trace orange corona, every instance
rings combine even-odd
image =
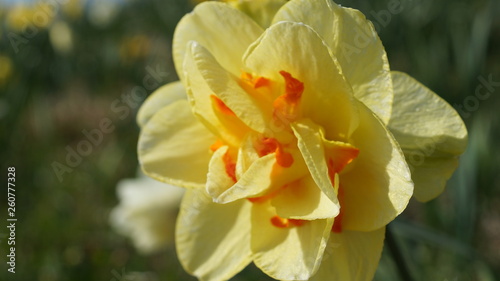
[[[240,78],[241,78],[241,80],[245,82],[249,85],[256,89],[266,86],[269,86],[270,82],[270,80],[261,76],[253,77],[253,75],[247,72],[245,72],[243,71]]]
[[[278,142],[275,138],[263,138],[257,146],[257,152],[260,157],[262,157],[270,153],[275,152],[276,154],[276,163],[282,167],[290,167],[294,161],[293,156],[289,153],[284,151],[282,144]]]
[[[229,154],[229,152],[226,152],[223,157],[223,159],[225,166],[225,171],[228,176],[236,183],[237,182],[236,173],[236,164],[233,160]]]
[[[285,81],[285,93],[274,100],[273,105],[274,110],[273,114],[274,118],[286,123],[294,121],[299,115],[298,109],[298,105],[301,97],[304,90],[304,84],[289,73],[285,71],[278,72],[282,75]]]

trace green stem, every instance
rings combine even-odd
[[[402,280],[407,281],[414,281],[410,273],[410,271],[399,246],[395,238],[391,227],[387,225],[386,234],[386,241],[389,251],[392,256]]]

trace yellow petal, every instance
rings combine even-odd
[[[237,178],[241,178],[242,176],[256,160],[260,158],[254,146],[252,135],[248,135],[243,141],[238,151],[236,166],[236,172]]]
[[[154,115],[146,124],[142,129],[139,139],[138,146],[138,151],[139,161],[144,172],[149,176],[157,180],[178,186],[190,188],[197,187],[201,188],[205,186],[207,170],[210,157],[209,148],[216,138],[194,117],[186,100],[178,100],[163,108]]]
[[[334,280],[353,281],[372,281],[382,253],[385,231],[385,227],[371,232],[344,231],[341,233],[331,233],[327,247],[325,250],[322,263],[318,271],[314,277],[309,280],[314,281]]]
[[[217,198],[213,199],[219,203],[226,203],[243,198],[264,196],[269,193],[276,191],[284,186],[301,178],[307,174],[307,169],[300,155],[296,152],[291,152],[294,159],[293,164],[289,167],[282,167],[276,163],[276,153],[271,153],[255,160],[232,187],[228,189]]]
[[[411,149],[418,149],[422,142],[431,138],[437,145],[436,149],[439,150],[440,155],[459,155],[465,150],[467,143],[467,133],[466,128],[462,120],[458,114],[449,104],[427,88],[411,77],[404,73],[398,72],[392,72],[392,76],[394,81],[394,90],[395,96],[393,114],[388,126],[395,135],[401,134],[403,138],[402,146]],[[409,140],[416,137],[425,139],[424,140],[410,142]]]
[[[261,110],[257,104],[257,101],[242,88],[240,86],[237,81],[239,79],[222,68],[211,54],[204,47],[192,41],[189,45],[191,55],[197,69],[195,73],[199,73],[209,88],[210,92],[222,100],[227,107],[231,109],[238,118],[249,127],[258,132],[263,133],[268,122],[261,113]],[[190,80],[193,74],[186,73]]]
[[[183,80],[184,73],[183,68],[183,62],[186,51],[186,46],[188,42],[193,40],[198,42],[210,51],[223,67],[235,75],[239,75],[241,70],[241,58],[247,47],[260,36],[263,31],[261,27],[250,18],[243,13],[227,4],[214,2],[213,1],[202,3],[195,7],[193,12],[183,17],[177,26],[174,34],[173,45],[173,55],[176,68],[179,77]]]
[[[464,152],[467,144],[467,130],[462,120],[457,113],[451,106],[430,90],[408,75],[400,72],[392,72],[394,84],[394,109],[388,126],[403,150],[412,171],[412,177],[415,182],[415,198],[420,201],[427,201],[433,199],[443,191],[446,182],[450,177],[457,165],[457,156]]]
[[[246,135],[248,128],[229,110],[217,110],[221,102],[224,107],[224,103],[217,98],[212,97],[216,97],[203,76],[200,72],[199,65],[199,61],[203,60],[204,53],[198,53],[194,52],[196,44],[193,41],[188,49],[184,62],[185,76],[185,81],[187,93],[193,112],[208,129],[226,143],[234,146],[238,146],[242,139]]]
[[[415,162],[419,164],[412,167],[412,178],[415,184],[414,197],[421,202],[426,202],[440,195],[444,190],[447,181],[453,174],[459,163],[458,157],[440,158],[425,158],[422,162],[422,155],[416,156],[411,154],[410,159],[420,159]]]
[[[329,177],[328,168],[323,145],[322,137],[320,131],[320,127],[309,120],[304,120],[293,123],[292,126],[294,133],[298,140],[298,146],[314,181],[321,191],[335,204],[336,208],[335,212],[338,214],[340,206],[337,197],[336,191],[338,187],[334,187]],[[334,181],[337,186],[339,181]]]
[[[332,218],[338,215],[339,211],[339,206],[331,201],[319,188],[314,181],[311,176],[307,176],[300,180],[289,184],[278,193],[275,197],[271,199],[271,205],[276,208],[277,215],[283,218],[288,218],[306,220],[310,220]]]
[[[254,203],[252,209],[251,250],[252,248],[254,262],[262,271],[273,278],[281,280],[308,280],[317,270],[320,264],[326,244],[330,235],[333,222],[333,219],[315,220],[306,222],[302,225],[285,228],[281,228],[273,225],[270,221],[272,217],[276,215],[272,207],[266,203]]]
[[[250,239],[251,203],[245,200],[241,200],[230,204],[219,204],[213,203],[210,197],[205,194],[203,190],[188,190],[183,199],[176,227],[176,243],[178,256],[184,268],[201,280],[210,281],[227,280],[231,278],[251,262]]]
[[[224,146],[216,150],[212,156],[209,164],[209,168],[207,176],[207,182],[206,187],[207,193],[215,199],[217,198],[224,192],[234,184],[233,180],[226,170],[227,168],[227,164],[224,158],[227,157],[228,147]]]
[[[371,231],[385,226],[405,209],[413,193],[413,183],[411,179],[410,172],[400,147],[379,119],[366,107],[360,104],[360,126],[353,134],[351,144],[359,149],[359,154],[352,164],[351,169],[340,175],[340,184],[343,188],[344,193],[343,202],[341,206],[343,213],[342,227],[346,230]]]
[[[324,126],[327,136],[333,139],[339,139],[346,138],[358,125],[357,110],[353,102],[352,90],[342,74],[336,59],[332,56],[322,40],[314,30],[304,24],[287,22],[281,22],[271,26],[248,50],[244,56],[244,64],[253,72],[276,81],[282,81],[283,77],[280,76],[280,71],[286,71],[304,84],[304,90],[302,94],[300,104],[303,115]]]
[[[161,87],[148,97],[141,106],[138,112],[137,117],[137,122],[142,128],[152,116],[161,109],[166,106],[178,100],[182,99],[186,99],[186,93],[184,87],[180,81],[176,81],[165,85]]]
[[[235,184],[213,200],[219,203],[228,203],[239,199],[258,196],[269,189],[273,186],[273,179],[271,178],[271,174],[276,162],[274,154],[269,154],[256,160]]]
[[[392,93],[392,85],[388,60],[383,46],[373,26],[359,10],[341,7],[330,0],[311,1],[307,0],[289,1],[278,11],[273,21],[275,23],[283,21],[301,22],[311,27],[320,35],[336,57],[347,80],[352,86],[355,97],[362,101],[386,123],[391,115]]]

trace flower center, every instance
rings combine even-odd
[[[289,73],[285,71],[278,72],[282,75],[285,80],[285,93],[280,96],[274,100],[273,105],[274,110],[273,113],[273,118],[274,118],[286,124],[288,124],[295,120],[299,117],[299,105],[300,99],[304,90],[304,84],[300,81],[295,78]]]
[[[258,157],[263,157],[271,153],[275,153],[276,164],[274,168],[281,172],[283,168],[296,169],[294,163],[297,156],[295,143],[296,139],[289,124],[302,118],[301,105],[301,100],[304,89],[304,83],[294,77],[288,72],[281,70],[280,74],[284,80],[284,87],[277,83],[261,76],[256,76],[243,71],[240,78],[240,85],[251,95],[255,98],[264,114],[268,114],[269,125],[267,132],[258,134],[259,136],[253,139],[253,147]],[[344,190],[341,184],[335,181],[339,179],[339,174],[359,155],[359,149],[347,143],[336,141],[331,141],[323,139],[323,144],[329,179],[334,187],[339,187],[335,191],[341,207],[340,212],[335,219],[331,231],[337,233],[342,232],[342,222],[344,215]],[[241,126],[246,127],[231,109],[215,95],[210,95],[211,101],[216,114],[224,125],[232,132],[241,131]],[[239,146],[239,142],[233,144],[218,140],[210,148],[213,152],[225,144],[233,148],[231,154],[227,151],[222,157],[227,175],[233,182],[237,182],[236,171],[236,161],[235,146]],[[270,218],[271,225],[280,228],[300,227],[307,221],[280,217],[275,215]],[[247,198],[250,202],[258,204],[270,200],[281,192],[288,184],[284,182],[282,187],[275,186],[259,197]],[[275,94],[279,88],[284,89],[279,96]],[[249,131],[245,131],[241,136],[242,139]]]
[[[270,153],[275,152],[276,154],[276,163],[284,168],[289,167],[293,164],[294,160],[292,154],[284,151],[283,145],[274,138],[264,138],[256,144],[256,149],[260,158]]]

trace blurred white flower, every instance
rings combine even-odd
[[[120,204],[113,209],[110,216],[111,225],[121,234],[130,238],[138,251],[143,254],[149,254],[165,248],[174,243],[174,232],[175,222],[182,197],[184,193],[184,189],[174,186],[162,183],[145,176],[141,173],[139,177],[135,179],[126,179],[119,182],[117,186],[117,192]]]
[[[66,22],[62,21],[55,21],[49,30],[49,35],[50,41],[53,47],[58,53],[65,54],[69,53],[73,47],[73,33],[70,27]]]

